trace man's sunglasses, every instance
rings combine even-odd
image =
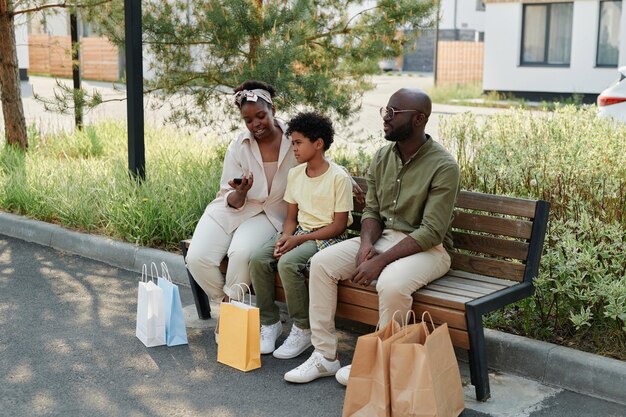
[[[392,120],[395,116],[395,114],[400,113],[409,112],[413,112],[422,113],[417,110],[401,110],[395,109],[391,107],[381,107],[380,110],[380,114],[382,118],[388,120]]]

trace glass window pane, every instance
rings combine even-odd
[[[617,66],[619,53],[619,43],[620,25],[622,1],[602,1],[600,4],[600,16],[598,40],[597,65]]]
[[[549,64],[569,64],[571,52],[571,43],[573,12],[573,3],[563,3],[561,4],[551,4],[549,43],[547,62]]]
[[[547,7],[544,5],[525,5],[524,10],[524,29],[522,63],[543,63],[545,58],[545,35],[546,27]]]

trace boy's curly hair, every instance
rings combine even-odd
[[[320,138],[324,141],[324,150],[328,150],[333,142],[334,134],[334,129],[331,120],[327,117],[319,113],[313,112],[305,112],[303,113],[299,113],[288,122],[288,128],[286,133],[289,137],[294,132],[300,133],[306,137],[312,142]]]

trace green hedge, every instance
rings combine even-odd
[[[491,316],[490,324],[542,339],[559,342],[573,343],[582,348],[626,359],[626,126],[598,118],[594,107],[583,109],[568,106],[551,113],[522,111],[502,113],[488,118],[478,118],[471,114],[458,115],[443,121],[440,127],[442,142],[455,153],[461,167],[463,188],[477,191],[546,200],[551,203],[550,221],[535,296]]]

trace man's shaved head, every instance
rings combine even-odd
[[[431,113],[432,103],[430,97],[422,90],[415,88],[402,88],[395,93],[392,97],[397,96],[401,101],[405,109],[410,109],[417,110],[422,113],[428,118]]]

